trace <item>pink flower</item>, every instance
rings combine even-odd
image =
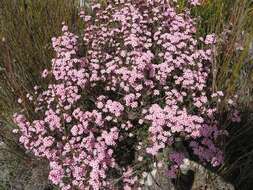
[[[59,168],[54,169],[49,172],[49,180],[52,181],[53,184],[58,185],[62,180],[64,173],[63,169],[59,167]]]
[[[216,38],[215,34],[209,34],[208,36],[207,34],[205,41],[204,40],[205,44],[215,44],[216,42]]]
[[[71,133],[73,136],[77,136],[78,134],[78,127],[79,126],[75,125],[71,128]]]
[[[45,137],[43,140],[43,143],[44,147],[48,147],[52,146],[52,145],[54,142],[54,138],[50,136],[47,136],[49,137]]]
[[[68,31],[68,26],[67,25],[63,25],[62,30],[64,32]]]
[[[183,153],[176,152],[172,152],[169,156],[170,160],[176,164],[176,165],[180,166],[183,162],[183,160],[185,157]]]
[[[103,104],[102,102],[98,102],[97,104],[97,108],[100,109],[102,109],[104,105]]]
[[[46,78],[48,74],[48,70],[46,68],[42,73],[42,77],[45,78]]]

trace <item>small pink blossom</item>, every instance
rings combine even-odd
[[[47,77],[49,72],[48,71],[46,68],[42,73],[42,77],[45,78]]]
[[[43,140],[43,143],[44,147],[48,147],[52,146],[52,145],[54,142],[54,138],[50,136],[49,137],[45,137]]]

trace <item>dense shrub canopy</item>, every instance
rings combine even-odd
[[[46,158],[50,163],[49,179],[63,190],[74,189],[123,189],[135,189],[142,186],[139,182],[141,172],[145,170],[145,163],[156,160],[159,153],[164,151],[168,147],[174,147],[177,138],[183,141],[201,161],[216,166],[221,165],[223,158],[222,154],[215,144],[217,137],[224,133],[219,128],[215,119],[216,110],[214,101],[224,94],[220,91],[213,93],[210,86],[210,74],[213,46],[216,40],[214,33],[197,39],[195,23],[188,10],[178,13],[175,8],[176,2],[161,0],[144,0],[138,1],[123,0],[119,1],[108,1],[102,4],[92,1],[88,9],[79,13],[85,25],[83,36],[77,36],[69,31],[65,24],[62,29],[63,35],[52,39],[52,44],[55,51],[55,56],[52,60],[52,67],[43,71],[42,76],[48,84],[47,90],[36,86],[33,93],[26,96],[35,107],[35,111],[38,118],[31,121],[26,114],[15,114],[14,119],[19,128],[20,142],[36,156]],[[168,173],[170,177],[175,177],[178,168],[185,156],[183,152],[177,150],[166,157],[171,161],[166,162],[166,158],[161,158],[158,166],[163,168],[162,164],[169,165]],[[131,156],[132,160],[122,161],[129,152],[132,145],[138,158]],[[190,1],[189,5],[199,5],[198,1]],[[24,100],[18,99],[21,104]],[[143,167],[135,167],[142,164]]]

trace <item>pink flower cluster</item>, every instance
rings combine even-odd
[[[170,161],[172,162],[171,166],[168,171],[167,174],[170,178],[176,178],[178,170],[179,167],[181,167],[179,166],[183,164],[183,160],[185,157],[183,153],[177,152],[172,152],[169,156]]]
[[[176,137],[188,142],[189,146],[202,161],[210,163],[215,167],[222,162],[222,153],[215,145],[217,136],[222,134],[215,121],[215,115],[216,111],[209,83],[212,58],[212,46],[215,42],[215,35],[210,35],[200,40],[195,38],[196,30],[195,24],[188,12],[177,13],[172,4],[165,0],[150,0],[132,1],[128,0],[112,1],[102,5],[93,0],[90,5],[90,11],[82,11],[80,15],[85,24],[84,35],[79,37],[70,32],[65,24],[62,29],[62,36],[51,39],[55,53],[51,69],[43,70],[42,77],[51,79],[45,91],[41,88],[36,91],[37,96],[29,99],[35,104],[36,119],[31,119],[23,113],[13,115],[15,122],[19,127],[20,142],[37,157],[46,158],[50,164],[49,179],[63,190],[78,189],[82,190],[117,189],[113,180],[113,176],[121,176],[121,183],[125,189],[134,189],[141,186],[138,182],[138,176],[129,164],[123,171],[117,157],[118,143],[125,141],[133,141],[133,136],[141,141],[134,143],[138,149],[143,149],[145,153],[144,162],[147,157],[151,158],[173,144]],[[147,133],[147,139],[142,139],[143,135],[138,136],[143,131]],[[173,162],[178,162],[175,157],[171,156]],[[191,1],[194,5],[199,1]],[[85,46],[79,49],[81,45]],[[138,143],[142,144],[141,148]]]

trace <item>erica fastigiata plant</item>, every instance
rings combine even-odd
[[[179,166],[185,157],[185,152],[177,150],[168,154],[166,158],[157,156],[168,147],[175,147],[176,139],[180,139],[199,160],[214,167],[219,166],[223,160],[222,152],[217,145],[217,138],[225,133],[218,125],[216,118],[217,111],[215,102],[224,94],[220,91],[213,92],[211,86],[211,69],[216,38],[214,34],[197,38],[195,22],[188,9],[182,12],[176,12],[176,1],[156,0],[141,0],[137,1],[125,0],[114,1],[110,0],[102,3],[92,0],[85,11],[81,11],[80,16],[83,20],[85,27],[82,36],[77,36],[69,31],[64,23],[62,30],[62,36],[52,38],[52,44],[55,54],[50,68],[43,71],[41,76],[45,79],[46,89],[35,85],[33,95],[28,94],[27,98],[34,107],[35,118],[31,119],[26,113],[15,113],[14,120],[19,127],[16,131],[20,136],[19,142],[36,156],[47,159],[50,165],[49,180],[63,190],[78,189],[142,189],[140,181],[141,173],[149,169],[148,163],[159,162],[158,167],[168,167],[168,177],[176,177]],[[200,4],[197,0],[188,1],[189,7]],[[21,105],[28,100],[18,99]],[[137,153],[142,155],[136,159]]]

